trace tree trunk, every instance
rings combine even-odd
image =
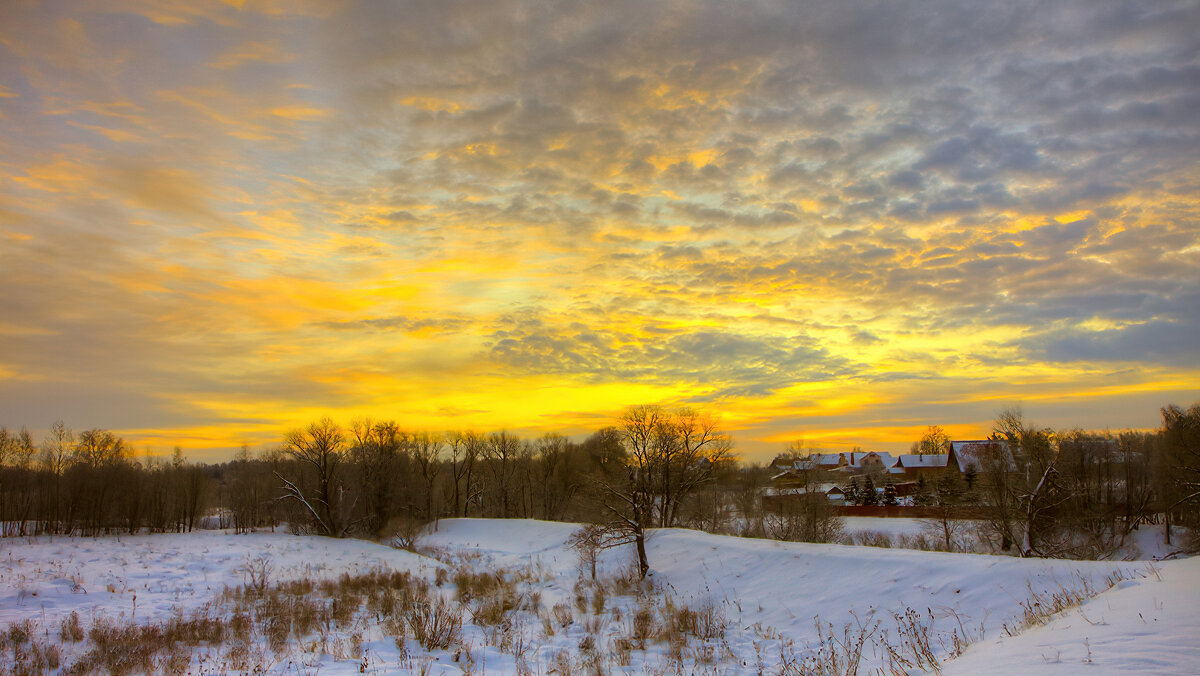
[[[639,527],[635,535],[635,541],[639,562],[639,567],[640,579],[644,579],[649,571],[648,561],[645,546],[645,531]]]

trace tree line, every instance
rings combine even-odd
[[[253,455],[246,446],[229,462],[205,465],[186,461],[178,448],[170,458],[140,457],[119,436],[101,428],[75,433],[60,421],[37,444],[28,432],[0,428],[0,527],[5,535],[183,532],[208,522],[240,531],[288,524],[295,531],[339,537],[400,538],[424,524],[442,517],[533,518],[597,524],[599,543],[633,542],[643,551],[645,529],[678,526],[792,540],[831,541],[839,534],[827,506],[801,503],[789,514],[763,513],[761,499],[771,467],[738,461],[728,437],[713,418],[692,410],[639,405],[579,442],[552,433],[528,440],[508,432],[431,432],[406,429],[393,420],[357,419],[344,426],[327,417],[286,433],[280,444]],[[1165,407],[1160,430],[1115,435],[1052,431],[1031,425],[1016,411],[1003,412],[995,421],[994,438],[1004,441],[1012,453],[965,475],[951,475],[928,482],[921,500],[946,508],[947,524],[967,505],[987,506],[987,521],[999,549],[1015,548],[1025,555],[1083,556],[1149,519],[1200,528],[1200,403],[1189,408]],[[935,435],[916,444],[937,453],[946,441]]]
[[[24,428],[16,433],[0,426],[0,522],[4,535],[184,532],[207,523],[240,531],[286,524],[296,531],[338,537],[351,536],[385,538],[443,517],[530,518],[587,522],[601,517],[605,509],[597,498],[601,486],[617,487],[628,479],[629,430],[617,426],[601,429],[578,443],[555,433],[529,439],[507,432],[433,432],[408,430],[391,420],[358,419],[343,426],[325,417],[285,434],[282,443],[254,455],[245,444],[232,460],[218,465],[187,462],[178,447],[170,458],[139,457],[125,440],[104,428],[75,432],[59,421],[38,444]],[[730,448],[712,420],[695,412],[639,407],[655,416],[656,449],[665,454],[651,492],[658,497],[649,526],[695,525],[695,489],[734,467],[717,468],[711,463]],[[679,453],[666,440],[676,434],[689,446]],[[633,451],[645,455],[648,446]]]
[[[170,458],[147,458],[136,460],[127,442],[106,429],[90,429],[77,434],[61,422],[55,423],[37,446],[26,429],[14,433],[0,426],[0,527],[4,535],[70,534],[91,535],[119,532],[180,532],[194,529],[208,506],[214,480],[212,468],[185,462],[178,447]]]
[[[951,486],[946,502],[974,501],[987,507],[984,517],[1001,550],[1012,548],[1022,556],[1097,558],[1114,553],[1140,524],[1163,522],[1169,544],[1174,523],[1200,528],[1200,403],[1188,409],[1170,405],[1161,409],[1162,427],[1156,432],[1091,433],[1077,429],[1058,432],[1028,423],[1017,408],[1002,412],[995,421],[993,438],[1005,442],[1013,461],[984,457],[976,478],[964,474],[962,486]]]
[[[1098,558],[1115,554],[1141,524],[1162,523],[1170,545],[1173,524],[1200,527],[1200,403],[1186,409],[1171,405],[1162,409],[1162,428],[1153,432],[1090,432],[1079,429],[1057,431],[1029,423],[1018,408],[999,412],[988,443],[976,444],[967,462],[947,463],[945,471],[920,470],[916,479],[894,477],[880,467],[849,478],[816,469],[796,473],[809,493],[824,482],[838,482],[848,504],[862,506],[910,504],[924,509],[915,512],[935,514],[936,532],[945,550],[953,550],[963,528],[983,525],[975,535],[988,542],[988,550],[1060,558]],[[914,455],[947,455],[952,440],[939,426],[931,426],[911,450]],[[816,510],[816,517],[830,518],[827,511]],[[783,459],[798,457],[794,450]]]

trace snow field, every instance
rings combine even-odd
[[[65,665],[86,648],[57,638],[60,621],[76,611],[85,629],[99,620],[147,624],[212,607],[225,589],[245,585],[254,562],[269,561],[269,582],[308,579],[319,581],[381,569],[405,571],[428,583],[432,600],[469,598],[461,607],[463,622],[459,648],[426,651],[411,637],[400,645],[367,606],[326,640],[296,641],[282,656],[256,645],[271,673],[464,673],[546,673],[599,665],[610,673],[776,673],[829,658],[829,632],[842,639],[870,630],[896,644],[900,630],[893,615],[912,611],[928,625],[926,639],[946,673],[1018,673],[1054,669],[1071,674],[1086,666],[1090,673],[1193,673],[1200,657],[1194,646],[1200,633],[1200,565],[1189,559],[1152,564],[1057,561],[755,540],[673,529],[654,531],[648,542],[652,592],[641,591],[626,575],[631,559],[629,550],[603,551],[598,568],[603,587],[580,583],[579,557],[563,543],[577,526],[553,522],[446,519],[421,539],[423,556],[368,542],[262,533],[239,535],[218,532],[91,539],[0,540],[0,627],[29,620],[60,647]],[[1115,588],[1011,637],[1005,630],[1020,624],[1028,598],[1088,587],[1103,591],[1111,579],[1122,579]],[[218,673],[225,658],[222,646],[199,648],[190,665],[194,673]],[[890,657],[876,642],[865,642],[859,672],[885,665]],[[975,642],[957,659],[946,659],[964,633]]]
[[[959,658],[945,664],[943,673],[949,675],[1042,673],[1047,674],[1193,674],[1200,673],[1200,558],[1156,563],[1151,575],[1119,582],[1113,589],[1014,637],[1000,635],[973,645]]]

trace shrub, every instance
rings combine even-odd
[[[7,637],[8,643],[14,646],[19,646],[28,642],[34,631],[33,621],[28,619],[23,621],[11,623],[8,628]]]
[[[40,676],[53,672],[59,668],[61,661],[61,653],[57,646],[32,640],[26,645],[17,645],[13,647],[13,653],[11,661],[6,661],[0,654],[0,665],[7,669],[6,673],[16,676]]]
[[[247,556],[238,570],[242,575],[245,586],[254,592],[260,594],[267,589],[273,569],[273,565],[270,556],[264,553],[254,557]]]
[[[642,606],[637,609],[632,619],[631,636],[640,644],[644,645],[646,639],[651,636],[653,625],[653,614],[649,608]]]
[[[66,617],[61,621],[60,636],[64,643],[68,641],[73,643],[81,641],[84,637],[84,632],[81,626],[78,613],[73,611],[70,615]]]
[[[496,593],[478,601],[471,610],[474,621],[482,626],[497,626],[502,622],[508,613],[514,609],[515,605],[510,597],[502,593]]]
[[[572,624],[574,620],[571,607],[564,603],[558,603],[552,609],[552,614],[555,620],[560,627],[564,628]]]
[[[603,587],[597,586],[594,591],[591,601],[591,607],[593,614],[599,615],[604,611],[606,600],[606,594]]]
[[[71,673],[86,673],[99,672],[120,676],[133,673],[152,673],[157,655],[171,646],[164,639],[162,628],[154,625],[141,626],[137,625],[119,626],[108,620],[102,618],[94,622],[88,636],[91,647],[71,668]]]
[[[457,588],[459,600],[463,603],[489,595],[512,586],[505,580],[505,570],[499,570],[494,573],[483,572],[479,573],[464,567],[456,570],[452,579]]]
[[[447,650],[461,641],[462,611],[439,596],[434,602],[427,601],[415,602],[409,606],[407,614],[408,625],[415,639],[427,650]]]

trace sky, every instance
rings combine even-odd
[[[799,2],[303,1],[6,0],[0,4],[0,424],[42,431],[59,418],[76,430],[105,427],[155,454],[179,444],[190,458],[220,460],[243,442],[257,448],[318,417],[394,419],[407,428],[586,435],[637,403],[693,407],[718,418],[746,459],[766,459],[795,440],[813,448],[903,451],[934,423],[961,439],[986,435],[998,411],[1018,404],[1033,423],[1056,428],[1154,428],[1162,405],[1200,401],[1200,4],[1193,2]]]

